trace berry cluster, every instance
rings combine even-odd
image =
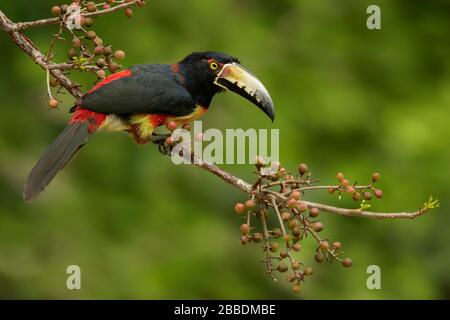
[[[301,241],[309,236],[315,241],[317,247],[315,251],[314,259],[317,263],[337,261],[347,268],[352,266],[352,260],[348,258],[342,258],[342,244],[338,241],[332,242],[319,236],[325,225],[319,220],[320,210],[304,199],[306,191],[317,189],[327,190],[331,193],[348,194],[357,202],[363,194],[364,199],[360,207],[368,206],[367,201],[371,200],[371,191],[377,199],[382,197],[382,191],[374,188],[373,184],[380,179],[380,174],[375,172],[372,176],[372,183],[365,186],[359,186],[355,183],[351,185],[341,172],[337,174],[338,185],[332,186],[322,186],[314,185],[317,181],[312,178],[308,166],[300,163],[297,175],[290,174],[277,162],[269,166],[265,164],[262,158],[258,157],[256,163],[258,178],[253,186],[253,190],[249,195],[249,199],[242,203],[236,203],[233,210],[245,220],[240,226],[241,237],[240,242],[244,245],[251,242],[258,243],[263,242],[263,249],[265,257],[266,272],[272,279],[276,280],[274,273],[288,273],[286,280],[291,283],[293,292],[298,293],[301,289],[301,283],[314,272],[313,268],[304,264],[298,257],[298,253],[302,250]],[[277,223],[276,227],[270,227],[268,218],[272,214],[276,216]],[[253,218],[260,221],[261,228],[252,225]]]
[[[129,6],[134,5],[141,7],[145,5],[145,0],[105,0],[103,1],[74,1],[70,4],[79,8],[81,15],[79,20],[80,24],[79,28],[71,28],[66,25],[71,15],[70,5],[66,4],[58,6],[52,6],[51,11],[52,15],[60,18],[59,30],[55,35],[46,56],[47,61],[50,62],[54,57],[54,46],[58,40],[66,40],[63,36],[65,29],[70,33],[71,41],[71,46],[67,52],[68,61],[58,66],[64,70],[69,70],[74,69],[85,70],[94,73],[98,79],[102,79],[107,76],[107,72],[114,73],[122,68],[118,61],[123,60],[127,54],[122,50],[114,50],[110,44],[105,44],[103,40],[93,29],[94,22],[96,17],[109,12],[119,6],[124,6],[123,10],[127,17],[132,17],[133,9]],[[50,87],[55,87],[60,89],[60,85],[57,80],[49,77],[48,82],[49,108],[53,109],[58,107],[59,101],[53,97],[51,92]]]

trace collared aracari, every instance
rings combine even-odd
[[[172,120],[180,125],[196,119],[206,112],[214,95],[225,90],[233,91],[255,104],[273,121],[275,113],[272,99],[263,84],[239,63],[238,59],[219,52],[194,52],[176,64],[153,64],[137,65],[109,76],[97,84],[84,95],[71,110],[73,114],[66,128],[49,147],[31,171],[25,185],[23,197],[25,201],[31,201],[39,195],[55,176],[73,157],[80,148],[87,143],[89,136],[98,130],[103,128],[114,131],[127,131],[137,143],[142,144],[149,142],[154,129]]]

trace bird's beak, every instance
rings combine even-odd
[[[275,109],[271,98],[267,90],[264,86],[253,74],[237,63],[229,63],[224,65],[222,69],[218,74],[214,81],[217,86],[227,89],[236,93],[250,101],[256,105],[273,121],[275,116]]]

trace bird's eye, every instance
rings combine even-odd
[[[218,68],[218,64],[214,61],[211,61],[210,63],[210,67],[212,70],[216,70]]]

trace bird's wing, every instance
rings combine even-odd
[[[179,84],[176,80],[169,65],[146,65],[144,66],[137,66],[124,71],[120,74],[114,74],[103,81],[88,92],[83,98],[80,107],[88,109],[95,112],[120,115],[141,113],[158,114],[166,114],[176,116],[183,116],[191,113],[195,109],[195,104],[191,96],[184,87]]]

